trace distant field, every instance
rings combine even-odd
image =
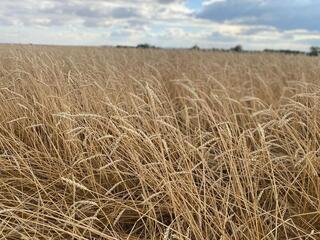
[[[226,240],[320,239],[320,58],[274,54],[243,54],[193,51],[33,46],[12,46],[0,45],[0,239],[155,239]]]

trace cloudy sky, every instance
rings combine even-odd
[[[219,47],[227,48],[236,44],[242,44],[246,49],[285,48],[307,50],[312,45],[320,45],[320,0],[166,0],[31,0],[0,0],[0,43],[25,43],[48,44],[85,45],[134,45],[145,42],[164,47],[189,47],[196,44],[202,47]]]

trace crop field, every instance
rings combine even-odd
[[[320,240],[320,58],[268,53],[230,53],[190,50],[126,49],[90,47],[62,47],[19,45],[0,45],[0,239],[85,239],[136,240],[140,239],[183,240],[270,240],[279,239]]]

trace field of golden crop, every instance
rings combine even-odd
[[[320,239],[320,58],[270,54],[240,54],[179,50],[146,50],[74,47],[24,46],[4,46],[0,47],[0,239],[138,239],[229,240]]]

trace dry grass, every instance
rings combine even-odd
[[[21,46],[1,46],[0,51],[0,239],[7,239],[198,239],[242,239],[320,239],[320,59],[300,56],[287,56],[267,54],[238,54],[180,51]]]

